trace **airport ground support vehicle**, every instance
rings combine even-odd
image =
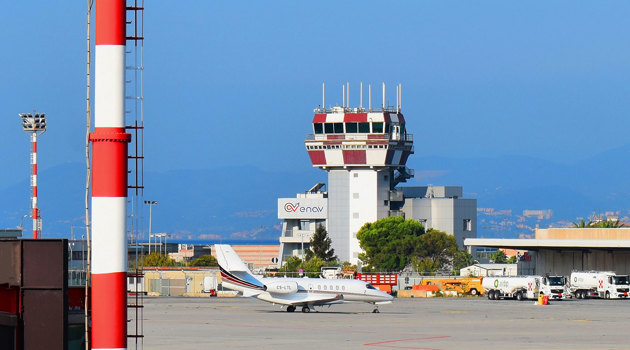
[[[530,299],[534,299],[538,298],[541,279],[541,276],[489,276],[483,278],[482,285],[489,299],[494,300],[513,298],[519,300]]]
[[[569,289],[570,294],[578,299],[590,298],[602,298],[611,299],[628,298],[630,290],[630,283],[628,275],[616,275],[616,273],[611,271],[575,271],[570,274]]]
[[[552,299],[560,300],[564,298],[569,294],[567,277],[563,276],[545,276],[540,278],[540,283],[539,292],[548,297]]]
[[[458,295],[467,294],[475,296],[484,294],[484,289],[482,285],[482,277],[462,277],[460,278],[424,278],[421,283],[421,285],[437,285],[442,292],[453,292]]]

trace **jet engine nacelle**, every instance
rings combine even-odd
[[[266,291],[272,294],[295,294],[298,290],[298,282],[282,282],[277,282],[265,283]]]

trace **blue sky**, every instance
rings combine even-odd
[[[561,162],[574,162],[596,153],[627,144],[628,112],[630,105],[630,30],[627,19],[629,2],[521,1],[314,1],[218,2],[193,0],[145,2],[145,170],[160,172],[181,169],[198,169],[242,165],[286,171],[311,167],[302,141],[310,129],[313,108],[321,103],[321,83],[327,83],[327,104],[341,103],[341,85],[350,81],[352,105],[358,104],[358,83],[388,84],[389,101],[394,101],[394,84],[403,84],[403,111],[408,122],[408,131],[414,134],[416,155],[453,157],[523,155]],[[58,164],[83,161],[85,129],[85,1],[8,1],[0,14],[2,43],[0,91],[0,189],[28,177],[29,138],[21,129],[18,114],[36,109],[49,115],[48,131],[40,138],[39,161],[40,173]]]

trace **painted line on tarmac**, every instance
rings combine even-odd
[[[409,342],[414,341],[420,341],[429,340],[450,338],[450,336],[433,336],[431,337],[413,338],[392,340],[362,344],[365,346],[370,346],[383,347],[405,349],[430,350],[439,350],[435,348],[428,348],[424,347],[393,345],[393,343]]]

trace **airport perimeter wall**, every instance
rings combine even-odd
[[[150,296],[193,296],[206,297],[210,294],[203,291],[204,287],[204,277],[212,277],[216,278],[217,286],[221,281],[219,270],[215,268],[210,269],[188,270],[166,270],[162,269],[156,270],[144,270],[144,291]]]

